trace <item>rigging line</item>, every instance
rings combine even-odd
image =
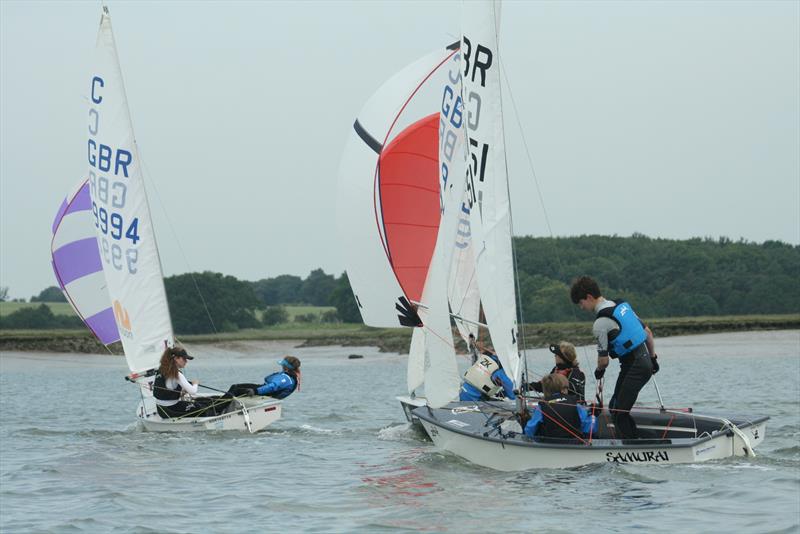
[[[520,116],[503,61],[500,55],[500,60],[501,70],[503,74],[517,124],[523,144],[532,177],[550,238],[556,240],[554,234],[538,178],[523,127],[521,123]],[[564,263],[557,247],[555,247],[555,256],[560,272],[566,272],[564,268]],[[588,368],[592,367],[589,355],[585,346],[582,352]],[[575,322],[579,322],[577,314],[573,306],[571,309]],[[597,378],[595,382],[597,385]]]
[[[508,178],[508,167],[507,148],[505,132],[505,121],[503,121],[503,127],[501,131],[503,136],[503,155],[506,177],[506,192],[508,200],[509,226],[516,296],[517,302],[517,313],[514,315],[519,317],[517,328],[517,334],[520,339],[520,343],[518,344],[518,350],[522,355],[524,371],[526,377],[525,381],[520,378],[523,393],[527,391],[526,385],[528,373],[527,355],[525,351],[526,344],[525,337],[525,327],[519,278],[519,273],[516,249],[514,241],[514,231],[512,207],[510,189],[510,184]],[[500,106],[500,116],[503,117],[503,109],[502,88],[498,87],[500,90],[499,100]],[[498,39],[497,45],[498,53],[498,57],[501,57]],[[500,70],[505,71],[501,59],[500,64]],[[507,76],[506,78],[506,84],[508,84]],[[515,375],[514,380],[518,379]],[[521,352],[519,348],[522,347]]]
[[[200,289],[194,274],[193,270],[176,232],[168,211],[162,202],[162,198],[158,189],[156,182],[150,178],[151,174],[144,158],[140,156],[140,160],[143,171],[143,177],[147,176],[148,181],[152,184],[160,207],[167,221],[170,231],[185,264],[189,269],[189,274],[198,295],[214,332],[214,334],[219,334],[211,315],[206,301]],[[162,276],[163,274],[163,266],[162,268]],[[141,149],[139,151],[141,155]]]

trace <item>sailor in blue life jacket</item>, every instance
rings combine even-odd
[[[618,438],[633,439],[639,437],[635,421],[630,412],[636,401],[640,391],[653,375],[659,370],[652,331],[639,319],[628,302],[607,300],[602,296],[597,282],[589,277],[581,277],[574,282],[571,288],[571,300],[585,311],[593,311],[597,314],[593,326],[593,332],[597,342],[598,357],[595,377],[598,381],[602,379],[609,362],[609,357],[620,360],[620,371],[609,406]]]
[[[569,388],[569,381],[563,374],[553,373],[542,378],[542,384],[545,400],[539,402],[525,426],[524,433],[531,438],[554,438],[566,440],[576,440],[597,432],[597,421],[584,406],[577,403],[577,399],[573,396],[568,394]]]
[[[228,393],[233,396],[252,395],[268,396],[280,399],[284,399],[294,392],[299,387],[301,379],[300,366],[300,360],[292,356],[286,356],[277,363],[282,367],[281,371],[265,376],[263,384],[234,384],[229,388]]]
[[[490,400],[496,398],[501,394],[510,399],[516,399],[513,389],[513,382],[504,371],[497,355],[490,348],[486,348],[476,340],[475,344],[482,352],[475,363],[466,371],[459,395],[459,400],[464,401]]]

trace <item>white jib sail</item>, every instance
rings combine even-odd
[[[517,340],[517,329],[509,191],[505,155],[497,31],[496,1],[476,1],[463,3],[463,32],[461,48],[466,122],[470,156],[468,171],[472,193],[471,226],[480,294],[494,347],[508,375],[518,384],[520,368]]]
[[[379,151],[400,111],[414,91],[451,52],[441,49],[428,54],[397,73],[379,88],[361,110],[357,119],[358,131],[354,128],[351,132],[340,163],[337,209],[338,234],[348,277],[365,324],[378,327],[400,327],[395,306],[399,297],[404,295],[387,257],[384,244],[386,238],[379,214],[375,191],[375,175]]]
[[[460,87],[460,58],[457,52],[448,63],[448,75],[443,87],[442,104],[440,111],[439,141],[440,197],[442,212],[436,245],[425,284],[419,313],[424,325],[426,361],[425,374],[425,392],[429,406],[438,407],[456,399],[461,382],[457,365],[450,319],[448,292],[454,253],[457,247],[466,181],[463,164],[459,164],[463,153],[463,133],[464,111]]]
[[[467,343],[470,333],[477,338],[480,309],[480,301],[471,235],[469,191],[464,188],[464,194],[458,210],[457,228],[448,277],[448,298],[459,334]],[[447,65],[447,75],[440,113],[439,158],[443,185],[447,180],[466,179],[466,165],[465,156],[466,128],[464,124],[461,67],[460,53],[456,53]]]
[[[98,242],[108,289],[128,365],[132,372],[141,372],[156,366],[166,343],[173,343],[173,335],[159,258],[146,195],[138,152],[134,136],[109,14],[104,6],[96,46],[95,59],[89,87],[88,134],[88,155],[90,192]]]
[[[425,362],[426,358],[425,337],[424,328],[413,328],[412,336],[409,351],[409,356],[407,368],[407,383],[409,396],[416,390],[423,385],[425,381]]]

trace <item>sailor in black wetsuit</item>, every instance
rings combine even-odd
[[[598,283],[589,277],[581,277],[572,284],[571,291],[571,300],[583,310],[596,312],[593,333],[597,340],[598,357],[595,377],[598,381],[603,377],[610,358],[620,359],[620,370],[612,398],[609,404],[618,438],[633,439],[639,437],[634,419],[629,413],[635,402],[641,389],[659,369],[654,347],[653,332],[639,319],[628,302],[607,300],[601,295]]]

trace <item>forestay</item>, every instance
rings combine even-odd
[[[497,3],[489,1],[463,3],[462,69],[469,150],[468,173],[471,192],[471,226],[479,288],[484,312],[495,349],[508,375],[518,384],[520,370],[517,340],[517,326],[511,234],[510,203],[505,156],[497,32]]]
[[[93,225],[92,204],[87,180],[83,180],[63,201],[55,217],[52,228],[51,254],[54,273],[62,291],[76,313],[93,333],[103,344],[107,345],[119,340],[120,338],[109,296],[95,232]]]
[[[104,6],[96,46],[94,64],[89,86],[88,139],[89,188],[98,244],[109,295],[128,364],[132,372],[141,372],[156,366],[165,345],[173,343],[173,335],[159,258],[144,185],[138,150],[135,141],[109,14]]]

